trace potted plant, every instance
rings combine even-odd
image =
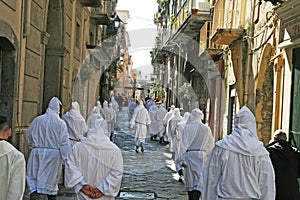
[[[192,14],[198,14],[198,9],[196,8],[192,8],[191,11]]]

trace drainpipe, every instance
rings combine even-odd
[[[22,0],[21,9],[21,20],[20,27],[19,44],[19,50],[18,55],[19,53],[18,64],[18,75],[17,92],[17,97],[18,101],[17,106],[17,124],[19,132],[19,134],[21,133],[20,128],[21,127],[20,120],[20,106],[22,102],[21,101],[20,95],[21,79],[21,72],[23,49],[23,44],[22,46],[23,41],[23,37],[24,19],[24,12],[25,0]]]
[[[26,37],[30,34],[30,28],[31,24],[30,26],[31,9],[31,0],[26,0],[25,9],[26,7],[25,15],[24,28],[23,32],[24,30],[23,36]]]
[[[249,39],[246,41],[248,42],[247,46],[248,50],[247,49],[248,54],[248,58],[245,73],[245,78],[244,95],[244,105],[248,106],[250,109],[251,110],[252,110],[250,105],[249,104],[249,86],[250,74],[250,70],[252,67],[253,54],[252,49],[252,43],[254,35],[255,23],[254,24],[255,18],[254,20],[255,14],[255,12],[256,0],[254,0],[253,7],[252,17],[251,22],[251,26],[249,35]]]

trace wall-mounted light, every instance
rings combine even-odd
[[[114,26],[115,28],[119,28],[120,26],[121,19],[120,19],[118,15],[117,15],[115,19],[114,20]]]

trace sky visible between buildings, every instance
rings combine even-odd
[[[136,69],[149,78],[153,71],[153,68],[151,64],[151,59],[150,52],[154,46],[156,33],[156,26],[154,23],[154,15],[157,11],[158,5],[156,0],[118,0],[117,10],[129,10],[130,18],[128,21],[126,28],[129,34],[130,40],[131,45],[129,49],[129,53],[132,57],[133,65],[133,69]]]

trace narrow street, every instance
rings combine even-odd
[[[119,195],[116,199],[128,199],[132,200],[137,199],[143,200],[150,199],[158,199],[183,200],[187,199],[187,194],[184,189],[184,183],[178,182],[178,175],[175,170],[175,165],[168,147],[159,143],[158,141],[152,141],[146,140],[145,149],[144,153],[136,153],[135,151],[134,132],[129,130],[129,122],[127,116],[127,107],[125,107],[118,113],[117,120],[117,124],[115,130],[114,142],[119,146],[122,151],[124,163],[124,171],[122,183]],[[75,195],[73,190],[67,190],[62,186],[60,186],[60,190],[56,200],[74,200]],[[24,200],[29,200],[29,196],[25,193]]]
[[[172,155],[169,151],[169,147],[158,143],[158,141],[149,141],[149,136],[146,142],[144,153],[135,153],[134,132],[129,131],[129,124],[127,116],[127,106],[118,113],[118,121],[115,133],[116,133],[115,142],[122,150],[124,162],[124,173],[120,193],[120,197],[117,199],[171,199],[182,200],[187,199],[187,194],[184,189],[184,184],[178,182],[178,176],[175,170],[174,162],[172,159]]]

